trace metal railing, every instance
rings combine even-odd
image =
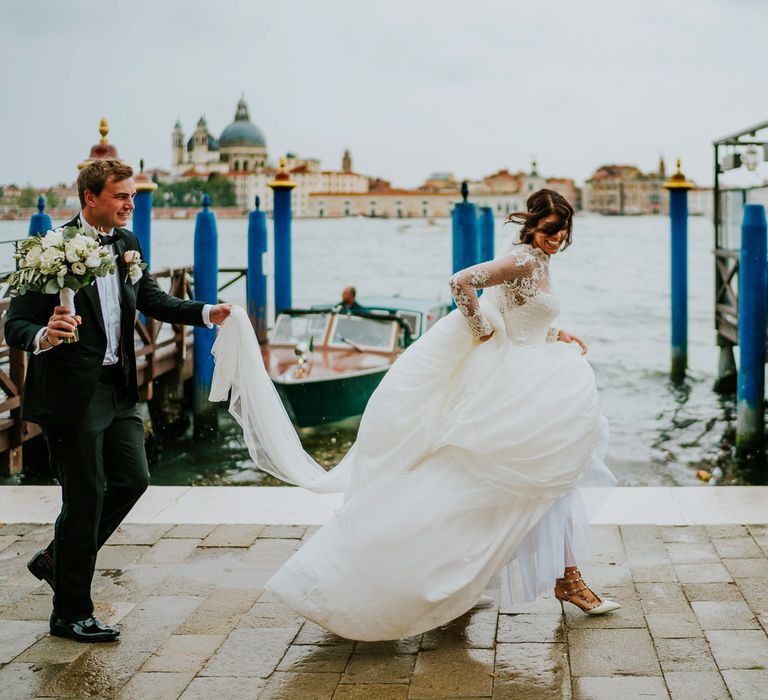
[[[751,203],[764,204],[768,209],[768,186],[757,186],[746,188],[721,188],[718,193],[718,201],[715,209],[717,217],[714,257],[715,261],[715,327],[719,345],[738,345],[739,289],[739,262],[741,243],[741,227],[744,204]],[[768,345],[766,351],[766,359],[768,362]]]

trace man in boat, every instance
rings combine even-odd
[[[344,313],[348,315],[352,315],[366,312],[366,308],[356,302],[356,287],[349,286],[342,291],[341,298],[341,302],[336,307],[336,311],[339,313]]]

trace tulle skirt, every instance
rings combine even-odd
[[[407,637],[441,625],[469,610],[495,575],[505,575],[516,601],[530,600],[551,589],[564,567],[589,558],[588,518],[579,492],[581,488],[611,486],[615,481],[602,460],[607,440],[607,423],[600,413],[592,369],[577,347],[561,343],[521,346],[507,340],[502,319],[485,310],[498,332],[486,343],[473,342],[463,317],[454,311],[401,356],[374,394],[361,421],[357,442],[335,472],[347,491],[344,505],[265,585],[288,606],[340,636],[360,640],[386,640]]]

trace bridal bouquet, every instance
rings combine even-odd
[[[70,308],[71,316],[75,315],[74,298],[76,290],[94,283],[96,278],[116,273],[115,257],[106,246],[101,246],[96,235],[73,225],[48,231],[44,236],[32,236],[18,243],[14,256],[19,267],[7,278],[12,296],[23,295],[29,291],[51,294],[59,294],[61,305]],[[74,341],[78,339],[76,329]]]

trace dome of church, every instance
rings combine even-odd
[[[264,135],[261,130],[250,121],[247,107],[245,101],[241,98],[238,104],[234,122],[227,126],[221,134],[218,143],[221,147],[238,146],[255,146],[266,147],[266,140]]]
[[[219,151],[219,141],[208,131],[207,123],[204,116],[201,116],[197,123],[197,131],[187,140],[187,151],[192,152],[194,148],[194,142],[195,134],[201,131],[205,131],[207,138],[207,143],[208,151]],[[180,125],[177,121],[177,127],[180,128]]]
[[[220,147],[219,141],[208,131],[208,151],[219,151]],[[187,151],[192,152],[194,145],[194,135],[188,139],[187,144]]]

